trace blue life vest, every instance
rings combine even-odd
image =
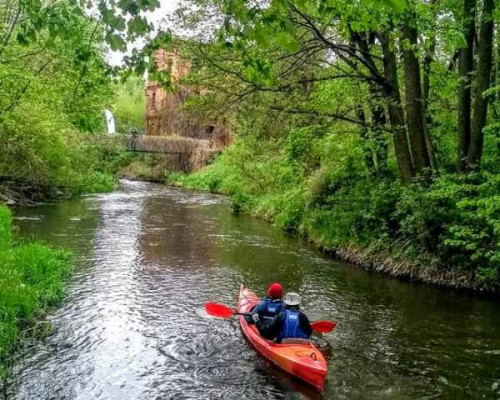
[[[284,306],[281,300],[275,300],[268,298],[264,298],[254,311],[258,313],[262,317],[266,319],[271,319],[276,317],[284,308]]]
[[[284,315],[284,320],[282,324],[280,332],[276,341],[280,342],[285,339],[292,338],[296,338],[307,339],[308,336],[302,329],[299,322],[299,318],[300,312],[293,310],[285,310]]]

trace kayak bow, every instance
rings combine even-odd
[[[323,389],[327,371],[327,364],[321,352],[309,341],[297,341],[297,343],[283,343],[279,344],[262,338],[254,324],[250,324],[245,320],[244,316],[239,316],[240,324],[243,332],[248,340],[258,352],[283,370],[322,391]],[[240,313],[248,313],[260,300],[254,293],[243,285],[241,285],[238,296],[237,311]]]

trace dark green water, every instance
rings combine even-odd
[[[54,245],[73,249],[78,262],[70,283],[66,302],[48,318],[55,328],[48,338],[29,347],[17,367],[14,397],[21,399],[288,399],[321,397],[278,371],[257,355],[243,339],[237,322],[203,318],[198,312],[203,302],[216,300],[234,306],[238,287],[242,281],[261,294],[270,281],[281,281],[288,289],[302,293],[305,311],[313,319],[334,319],[339,325],[333,333],[314,339],[329,361],[329,375],[323,399],[500,399],[500,301],[468,294],[402,282],[335,262],[266,223],[246,216],[234,216],[222,197],[185,192],[157,185],[124,181],[120,190],[113,193],[78,200],[17,210],[16,222],[22,236],[43,239]]]

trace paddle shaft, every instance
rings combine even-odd
[[[244,313],[238,312],[234,312],[233,315],[237,315],[248,316],[252,316],[252,314],[250,313]]]
[[[205,303],[205,308],[208,314],[214,316],[221,318],[228,318],[232,317],[236,315],[248,316],[252,316],[252,313],[245,313],[239,312],[229,307],[219,303],[207,302],[209,303]],[[311,328],[315,331],[321,333],[327,333],[332,331],[335,327],[336,323],[332,321],[320,320],[311,323]],[[264,319],[272,319],[272,318],[264,316]]]
[[[312,330],[317,333],[326,333],[331,332],[334,328],[336,323],[329,321],[319,320],[321,321],[314,321],[310,323]],[[252,313],[243,313],[234,311],[232,315],[252,316]],[[263,319],[274,319],[271,317],[263,317]],[[323,326],[326,324],[328,327]]]
[[[336,325],[335,322],[321,320],[319,321],[314,321],[310,323],[312,330],[317,333],[327,333],[332,331]],[[246,313],[234,312],[233,315],[252,316],[252,314],[250,313]],[[263,317],[263,319],[274,319],[271,317]],[[326,327],[323,325],[327,324],[328,326]]]

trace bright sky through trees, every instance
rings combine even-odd
[[[156,32],[163,21],[171,15],[179,4],[181,0],[160,0],[160,6],[152,12],[145,12],[148,22],[152,23]],[[124,53],[119,51],[110,51],[108,56],[108,60],[112,66],[116,66],[120,65],[123,61]],[[138,47],[142,47],[144,44],[144,40],[140,39],[133,44],[128,45],[128,51],[130,52],[133,48]]]

